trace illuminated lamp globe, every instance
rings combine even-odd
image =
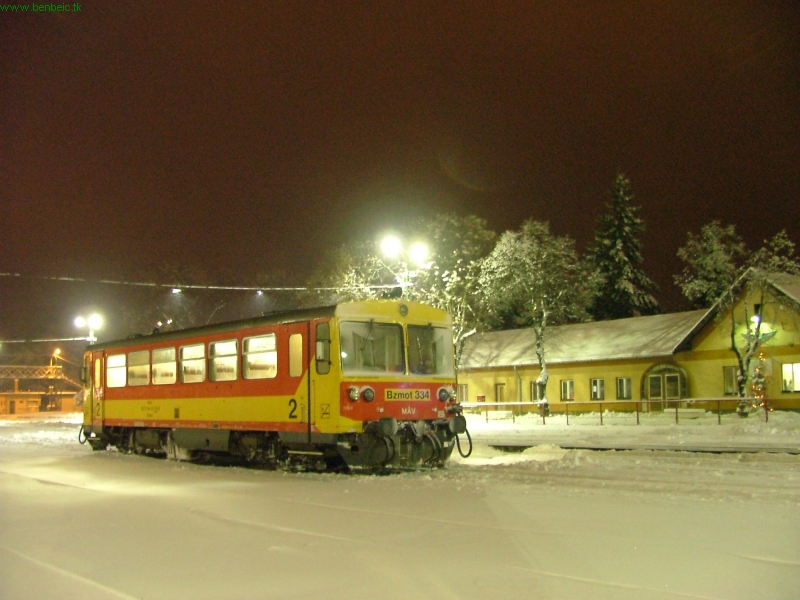
[[[419,242],[412,245],[409,250],[409,257],[414,264],[421,267],[425,265],[429,255],[428,247],[423,243]]]
[[[394,259],[400,255],[402,248],[402,242],[395,236],[386,236],[381,243],[381,251],[386,257]]]

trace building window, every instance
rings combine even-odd
[[[649,399],[663,399],[662,382],[662,375],[649,375],[648,378]]]
[[[277,374],[277,361],[276,338],[275,334],[269,334],[260,336],[243,339],[243,374],[245,379],[260,379],[275,378]]]
[[[531,402],[537,402],[545,400],[545,385],[540,384],[536,381],[531,381]]]
[[[468,384],[458,384],[457,389],[457,398],[459,403],[468,402]]]
[[[681,395],[680,388],[680,378],[678,374],[672,374],[668,373],[664,375],[665,383],[666,399],[680,399]]]
[[[176,383],[176,373],[177,369],[175,348],[170,347],[152,350],[152,380],[155,385],[172,384]]]
[[[561,395],[560,397],[562,401],[570,401],[574,400],[574,381],[570,379],[571,380],[561,380]]]
[[[209,372],[209,377],[210,381],[229,381],[237,379],[238,352],[237,340],[230,340],[226,341],[214,342],[209,344],[209,355],[210,359]]]
[[[603,400],[605,395],[604,388],[604,379],[591,379],[590,381],[591,399],[596,400]]]
[[[203,382],[205,379],[205,346],[202,344],[187,345],[180,348],[180,353],[181,369],[180,374],[182,383],[190,383]]]
[[[631,378],[627,377],[625,378],[616,378],[617,395],[617,399],[632,399],[632,393]]]
[[[737,384],[737,367],[733,366],[723,367],[723,391],[724,395],[735,395],[738,393]]]
[[[800,391],[800,363],[788,363],[782,365],[782,392],[795,392]]]
[[[141,386],[149,384],[150,374],[150,361],[149,350],[139,351],[128,353],[128,385],[133,386]]]
[[[126,356],[122,354],[108,356],[106,360],[106,379],[107,387],[113,388],[124,387],[126,384]]]

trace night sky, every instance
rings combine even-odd
[[[214,282],[234,284],[259,272],[282,272],[286,284],[299,283],[328,249],[358,237],[371,238],[412,217],[450,211],[484,217],[497,232],[517,227],[527,218],[549,220],[554,233],[572,235],[581,249],[589,242],[618,171],[630,178],[648,230],[643,237],[646,272],[661,285],[660,301],[668,311],[684,308],[671,277],[682,268],[674,254],[687,235],[713,219],[734,224],[752,247],[784,228],[797,243],[800,178],[800,2],[605,1],[601,2],[401,1],[291,1],[263,2],[83,2],[78,13],[0,13],[0,271],[34,275],[143,278],[158,264],[203,269]],[[73,315],[114,300],[98,286],[0,278],[0,337],[74,335]]]

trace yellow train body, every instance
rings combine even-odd
[[[252,319],[89,346],[84,357],[86,396],[83,429],[90,444],[98,449],[113,445],[122,450],[188,458],[211,453],[231,454],[253,462],[299,464],[319,469],[340,466],[376,466],[444,463],[451,453],[455,436],[465,428],[455,397],[455,378],[450,317],[444,312],[426,305],[405,301],[375,300],[274,314]]]

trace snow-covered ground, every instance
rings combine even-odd
[[[677,424],[674,410],[640,415],[638,426],[635,413],[604,413],[600,425],[600,414],[596,412],[569,416],[569,425],[564,414],[555,414],[544,419],[534,413],[513,418],[510,412],[489,412],[489,418],[483,413],[468,413],[468,426],[475,439],[486,444],[528,446],[551,444],[571,448],[666,449],[680,450],[739,451],[773,450],[800,454],[800,413],[784,411],[770,412],[766,417],[763,411],[757,411],[744,418],[731,413],[721,415],[703,410],[683,409],[678,412]]]
[[[770,439],[797,446],[799,424],[795,414],[772,413],[769,423],[699,421],[627,426],[609,424],[624,417],[604,416],[605,425],[549,422],[468,419],[476,444],[470,459],[455,458],[446,469],[383,476],[285,473],[185,464],[92,450],[77,444],[78,415],[0,421],[0,598],[231,598],[581,598],[650,599],[683,598],[797,598],[800,581],[800,456],[780,452],[698,453],[641,449],[603,452],[563,448],[544,438],[601,440],[604,435],[644,444],[673,442],[675,449],[712,437],[730,449],[739,441],[764,447]],[[477,441],[488,438],[533,448],[507,454]]]

